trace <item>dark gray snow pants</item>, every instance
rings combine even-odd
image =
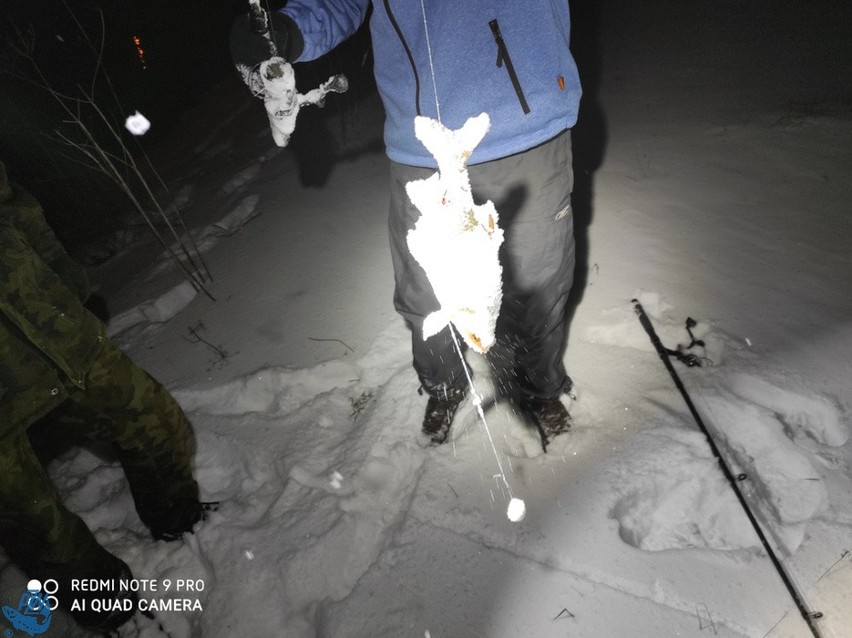
[[[488,358],[501,384],[516,383],[517,388],[504,388],[508,393],[537,398],[553,398],[571,388],[562,360],[565,334],[565,307],[573,279],[575,260],[573,224],[570,202],[573,180],[570,131],[522,153],[468,167],[475,202],[494,201],[505,235],[500,257],[503,273],[503,298],[497,332],[498,342],[489,352]],[[391,195],[389,221],[390,244],[395,276],[395,308],[407,320],[412,332],[413,364],[423,388],[431,394],[466,385],[464,370],[448,328],[424,341],[422,337],[423,318],[440,307],[425,273],[407,249],[406,237],[421,215],[405,193],[406,182],[429,177],[435,170],[391,162]]]

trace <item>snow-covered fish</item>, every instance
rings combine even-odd
[[[406,186],[408,196],[422,215],[407,236],[408,249],[424,270],[441,307],[425,318],[423,326],[424,339],[436,334],[451,322],[475,352],[485,353],[494,344],[496,323],[502,298],[502,271],[497,253],[503,240],[503,231],[498,226],[498,216],[492,201],[480,205],[474,204],[466,162],[491,126],[487,112],[469,119],[459,130],[450,130],[432,118],[420,117],[415,118],[415,134],[437,161],[439,172],[426,179],[409,182]]]
[[[260,64],[259,69],[252,70],[247,67],[238,67],[245,82],[256,96],[262,98],[267,112],[274,141],[280,147],[286,147],[295,128],[297,116],[303,106],[310,105],[323,106],[326,95],[331,92],[342,93],[348,90],[348,82],[345,76],[339,74],[331,77],[318,87],[303,94],[297,93],[295,75],[292,65],[282,58],[274,56]]]
[[[292,65],[280,56],[276,43],[271,33],[269,16],[259,0],[249,0],[249,14],[251,29],[255,34],[262,35],[268,43],[270,58],[253,67],[238,63],[236,66],[245,83],[256,97],[262,97],[268,115],[273,139],[279,147],[286,147],[296,126],[297,115],[302,106],[311,105],[323,106],[326,95],[331,92],[342,93],[348,91],[348,82],[345,76],[340,74],[332,76],[318,87],[303,94],[297,93],[295,75]]]

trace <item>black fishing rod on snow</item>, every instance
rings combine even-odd
[[[671,361],[671,357],[674,356],[689,366],[701,365],[700,360],[690,358],[688,354],[685,361],[683,349],[671,350],[663,345],[643,307],[637,299],[632,299],[631,302],[642,326],[647,334],[675,384],[695,421],[705,436],[712,452],[750,522],[781,579],[815,638],[822,638],[815,621],[823,617],[822,612],[809,610],[806,605],[802,596],[770,544],[759,523],[737,482],[748,478],[745,474],[734,475],[726,462],[707,427],[698,412]],[[690,331],[693,344],[697,342]],[[687,329],[691,327],[688,320]]]

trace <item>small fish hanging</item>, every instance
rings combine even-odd
[[[274,56],[260,64],[257,70],[241,69],[244,80],[254,95],[262,98],[267,112],[274,141],[279,147],[286,147],[296,125],[296,119],[301,108],[307,105],[323,106],[326,95],[331,92],[344,93],[348,88],[348,82],[345,76],[341,74],[332,76],[318,87],[303,94],[297,93],[295,74],[292,65],[282,58]]]
[[[486,112],[467,120],[459,130],[450,130],[432,118],[420,117],[415,118],[415,134],[437,161],[439,171],[427,179],[411,181],[406,186],[407,195],[422,215],[407,236],[408,249],[424,270],[440,305],[439,309],[426,317],[423,326],[424,339],[436,334],[451,322],[469,345],[478,353],[485,353],[495,343],[495,331],[502,298],[502,270],[497,253],[503,240],[503,231],[498,226],[498,216],[493,203],[475,204],[472,196],[467,161],[490,127],[490,118]]]
[[[268,13],[260,6],[260,0],[249,0],[251,25],[254,32],[265,37],[268,42],[271,57],[254,68],[242,65],[236,65],[245,83],[256,97],[262,98],[268,115],[273,139],[279,147],[286,147],[296,126],[296,119],[302,106],[310,105],[323,106],[326,95],[331,92],[342,93],[348,91],[348,80],[342,73],[332,76],[318,87],[303,94],[297,93],[295,74],[292,65],[280,56],[275,42],[270,33]]]

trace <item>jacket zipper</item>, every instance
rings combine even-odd
[[[495,19],[488,22],[497,45],[498,53],[496,64],[499,67],[505,66],[523,111],[525,115],[530,112],[530,108],[527,102],[507,49],[507,48],[499,27],[498,21]]]
[[[419,76],[413,55],[408,44],[396,19],[390,6],[389,0],[383,2],[388,18],[400,41],[403,47],[412,70],[415,84],[415,104],[417,116],[421,116],[420,97],[420,83]]]

